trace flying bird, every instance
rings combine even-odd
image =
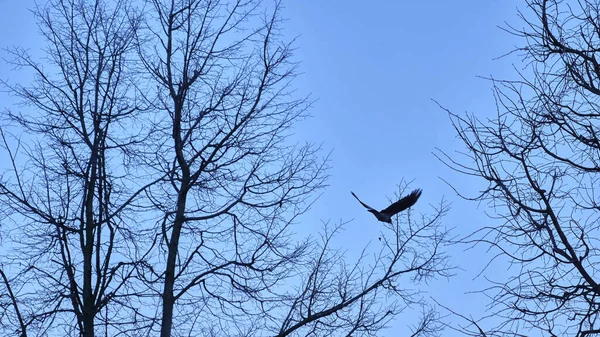
[[[421,195],[423,191],[420,189],[416,189],[408,195],[393,203],[385,209],[378,211],[364,203],[352,192],[351,192],[354,197],[370,212],[381,222],[392,223],[391,220],[392,216],[407,209],[415,204]]]

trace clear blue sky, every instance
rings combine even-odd
[[[477,193],[480,184],[450,171],[431,154],[437,147],[449,152],[462,149],[445,113],[430,100],[434,99],[455,112],[473,112],[482,117],[495,112],[490,82],[475,77],[492,75],[497,78],[515,79],[516,75],[512,67],[522,68],[517,57],[492,60],[510,51],[515,45],[524,43],[496,27],[506,21],[521,26],[515,9],[523,3],[517,0],[417,1],[340,1],[306,0],[285,2],[285,33],[289,38],[298,36],[295,57],[301,64],[300,70],[303,74],[295,84],[300,93],[311,93],[317,100],[311,112],[314,117],[297,126],[297,138],[322,143],[325,151],[332,150],[330,186],[301,221],[301,234],[319,230],[321,220],[337,221],[354,219],[338,239],[339,244],[347,247],[349,259],[368,243],[375,244],[380,230],[379,224],[350,196],[351,189],[369,204],[384,205],[396,190],[395,185],[403,179],[414,180],[412,187],[425,190],[414,211],[425,212],[443,197],[452,202],[452,208],[445,220],[447,227],[456,227],[455,234],[463,235],[491,222],[482,213],[491,210],[485,206],[460,200],[439,177],[446,179],[472,195]],[[487,284],[481,279],[472,280],[492,256],[479,249],[463,252],[464,246],[451,250],[452,262],[463,269],[453,279],[432,282],[427,290],[441,302],[464,314],[480,317],[486,300],[477,295],[464,295],[466,291],[481,289]],[[33,18],[27,9],[34,1],[0,0],[0,46],[20,45],[35,48],[40,41]],[[400,336],[409,318],[400,317],[382,336]],[[0,62],[0,77],[17,79],[5,63]],[[507,267],[498,263],[486,272],[490,276],[494,268],[501,274]],[[0,97],[3,107],[9,100],[3,93]],[[447,331],[446,336],[452,336],[453,332]]]
[[[472,112],[481,117],[495,114],[495,109],[490,82],[476,77],[492,75],[496,78],[516,79],[513,64],[519,69],[523,67],[516,56],[494,60],[523,42],[498,28],[506,22],[522,27],[517,15],[517,6],[522,6],[522,1],[488,1],[484,0],[452,1],[372,1],[312,1],[287,1],[284,15],[289,18],[285,29],[289,36],[298,36],[296,57],[301,61],[302,76],[297,84],[318,99],[312,111],[314,117],[299,128],[298,137],[324,143],[324,148],[333,149],[330,186],[314,206],[303,223],[317,231],[320,219],[335,221],[355,219],[346,228],[338,242],[346,246],[350,257],[369,241],[376,246],[380,225],[357,204],[350,194],[351,189],[370,205],[384,205],[402,179],[414,181],[412,186],[423,188],[423,196],[414,209],[426,212],[430,203],[435,204],[443,197],[452,202],[452,208],[445,220],[447,227],[456,227],[455,234],[464,235],[492,222],[483,213],[493,211],[486,206],[461,200],[439,177],[452,182],[470,195],[476,195],[482,183],[451,172],[431,154],[437,147],[449,152],[463,149],[445,113],[431,99],[436,100],[454,112]],[[492,256],[481,249],[462,251],[467,247],[457,247],[451,251],[452,262],[462,268],[454,278],[430,283],[428,292],[442,303],[468,316],[481,317],[487,300],[480,295],[464,295],[468,291],[478,290],[489,285],[482,277],[505,274],[507,266],[498,261],[477,279],[473,280]],[[398,318],[391,329],[383,332],[382,336],[400,336],[411,316]],[[445,331],[445,337],[454,335],[454,331]]]

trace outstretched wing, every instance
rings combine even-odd
[[[414,205],[422,194],[422,189],[416,189],[408,195],[404,197],[398,201],[392,204],[380,212],[392,216]]]
[[[363,206],[369,210],[374,210],[375,212],[375,209],[374,209],[361,201],[354,193],[354,192],[351,191],[351,193]]]

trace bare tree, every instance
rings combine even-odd
[[[473,199],[490,202],[498,214],[498,222],[471,235],[464,241],[491,245],[514,266],[511,276],[504,280],[497,280],[483,293],[490,297],[493,318],[504,318],[500,324],[487,332],[487,336],[530,335],[534,332],[549,336],[586,336],[600,333],[599,318],[598,262],[600,258],[599,231],[599,196],[596,192],[598,183],[600,144],[598,136],[600,117],[599,101],[600,67],[598,56],[600,48],[600,5],[597,1],[561,1],[529,0],[527,12],[519,14],[526,27],[519,29],[508,27],[508,31],[524,39],[526,47],[516,49],[523,54],[528,67],[517,81],[493,81],[498,115],[484,122],[473,116],[462,116],[450,113],[453,125],[468,150],[468,159],[464,160],[452,155],[440,155],[443,161],[456,170],[489,182],[489,186]]]
[[[118,2],[56,0],[34,10],[42,34],[48,43],[45,59],[33,58],[24,49],[10,49],[13,65],[31,70],[35,79],[31,87],[3,83],[23,101],[20,111],[6,110],[6,125],[0,131],[4,152],[2,156],[9,165],[0,180],[1,211],[3,216],[4,246],[7,251],[0,266],[4,290],[0,304],[1,326],[8,335],[71,335],[94,336],[97,329],[106,331],[109,326],[118,328],[127,309],[128,283],[135,269],[132,264],[135,257],[134,225],[129,218],[132,213],[132,201],[142,190],[128,174],[127,151],[131,144],[140,141],[134,125],[138,107],[129,87],[134,83],[127,62],[136,56],[133,41],[140,20],[123,14],[128,13],[128,2]]]
[[[137,336],[301,336],[306,335],[373,336],[407,308],[421,309],[424,317],[412,327],[413,336],[436,336],[440,332],[437,314],[421,297],[417,285],[437,276],[449,276],[450,268],[443,250],[448,235],[441,221],[448,208],[443,201],[428,213],[417,216],[410,210],[397,215],[392,224],[385,224],[376,248],[365,248],[359,260],[349,263],[342,250],[331,245],[333,237],[346,224],[326,225],[317,235],[299,239],[292,230],[326,182],[328,161],[316,145],[295,143],[289,138],[294,123],[306,117],[310,99],[293,92],[297,66],[292,60],[292,45],[281,38],[281,3],[265,4],[261,1],[151,0],[140,4],[140,12],[126,3],[79,0],[52,0],[47,7],[35,10],[49,44],[48,63],[38,63],[22,49],[13,50],[16,64],[34,71],[37,80],[29,87],[5,84],[23,100],[25,112],[7,111],[8,120],[0,130],[11,165],[0,180],[1,232],[13,254],[0,257],[0,333],[28,335]],[[405,192],[408,184],[401,184],[399,192]]]
[[[281,337],[290,335],[311,336],[374,336],[393,318],[408,308],[420,307],[423,311],[420,320],[410,327],[411,336],[439,336],[443,328],[438,313],[422,298],[419,289],[412,289],[408,286],[427,282],[436,276],[450,277],[451,268],[447,262],[447,257],[443,251],[444,246],[449,242],[448,233],[442,226],[441,219],[449,209],[443,200],[428,217],[423,215],[417,220],[413,220],[411,211],[395,218],[393,224],[385,225],[379,238],[381,246],[374,258],[374,262],[366,263],[369,259],[365,247],[360,257],[354,264],[348,264],[339,250],[330,248],[331,239],[342,226],[336,226],[330,231],[325,230],[317,250],[319,254],[312,257],[302,275],[301,285],[296,292],[289,300],[284,301],[285,316],[276,320],[278,329],[275,336]],[[401,184],[396,199],[408,191],[407,185]]]

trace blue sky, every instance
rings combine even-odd
[[[451,172],[431,154],[438,147],[449,153],[463,149],[445,113],[431,99],[435,100],[455,112],[472,112],[481,117],[494,114],[495,109],[490,82],[476,77],[483,76],[511,79],[517,78],[513,67],[522,68],[519,57],[513,56],[494,60],[523,42],[499,29],[505,21],[520,26],[516,10],[523,2],[515,0],[493,1],[479,0],[457,1],[372,1],[325,1],[306,0],[285,2],[285,33],[288,38],[297,37],[295,59],[301,62],[300,70],[302,74],[295,83],[299,93],[311,93],[316,100],[311,111],[313,117],[297,126],[296,138],[323,144],[325,151],[332,150],[329,187],[301,221],[300,234],[318,231],[322,220],[336,222],[354,219],[339,236],[337,242],[347,248],[349,259],[366,244],[375,244],[381,226],[349,195],[352,189],[368,204],[383,206],[396,190],[396,184],[403,179],[413,182],[412,187],[424,189],[423,197],[415,207],[415,212],[426,212],[443,197],[452,202],[452,208],[445,220],[447,227],[456,227],[454,234],[463,235],[492,222],[483,214],[487,206],[461,200],[439,177],[449,180],[468,194],[475,195],[482,183]],[[473,280],[492,256],[481,249],[464,251],[465,247],[456,247],[451,251],[452,263],[462,268],[453,279],[432,282],[427,290],[442,303],[464,314],[480,317],[486,300],[479,295],[464,295],[465,292],[483,288],[487,284],[480,278]],[[41,42],[32,16],[27,9],[34,1],[0,0],[0,46],[15,45],[34,48]],[[408,320],[401,317],[382,336],[396,336]],[[6,63],[0,62],[0,78],[19,79]],[[504,273],[507,267],[497,262],[485,274],[493,277],[492,269]],[[3,106],[11,100],[2,94]]]
[[[286,32],[290,37],[298,36],[296,57],[300,61],[303,74],[297,83],[300,89],[318,98],[312,111],[313,117],[298,128],[298,138],[324,142],[324,148],[333,149],[330,186],[313,207],[304,222],[313,230],[318,230],[320,220],[340,221],[354,219],[340,236],[338,243],[347,247],[349,258],[367,243],[376,244],[381,226],[350,195],[351,190],[372,206],[385,205],[396,190],[395,185],[403,179],[413,182],[412,187],[422,188],[424,193],[414,210],[425,212],[443,197],[452,202],[452,207],[444,222],[458,235],[465,235],[491,222],[483,212],[494,212],[486,206],[459,199],[440,177],[454,184],[467,194],[476,195],[482,182],[451,172],[431,154],[438,147],[450,154],[463,148],[454,131],[445,112],[434,103],[432,98],[456,113],[471,112],[482,118],[496,113],[490,82],[477,76],[516,79],[514,67],[521,69],[520,59],[517,55],[496,59],[524,42],[497,27],[506,22],[521,27],[516,11],[521,1],[370,1],[312,1],[287,2],[284,14],[289,20],[286,24]],[[462,268],[453,279],[433,282],[426,288],[429,294],[458,312],[475,317],[483,316],[487,299],[481,295],[464,293],[489,286],[484,277],[498,277],[506,273],[507,266],[497,260],[479,277],[475,278],[493,256],[482,248],[464,251],[467,247],[460,246],[451,250],[452,263]],[[411,316],[399,318],[382,336],[400,336]],[[453,331],[446,331],[445,336],[453,336]]]

